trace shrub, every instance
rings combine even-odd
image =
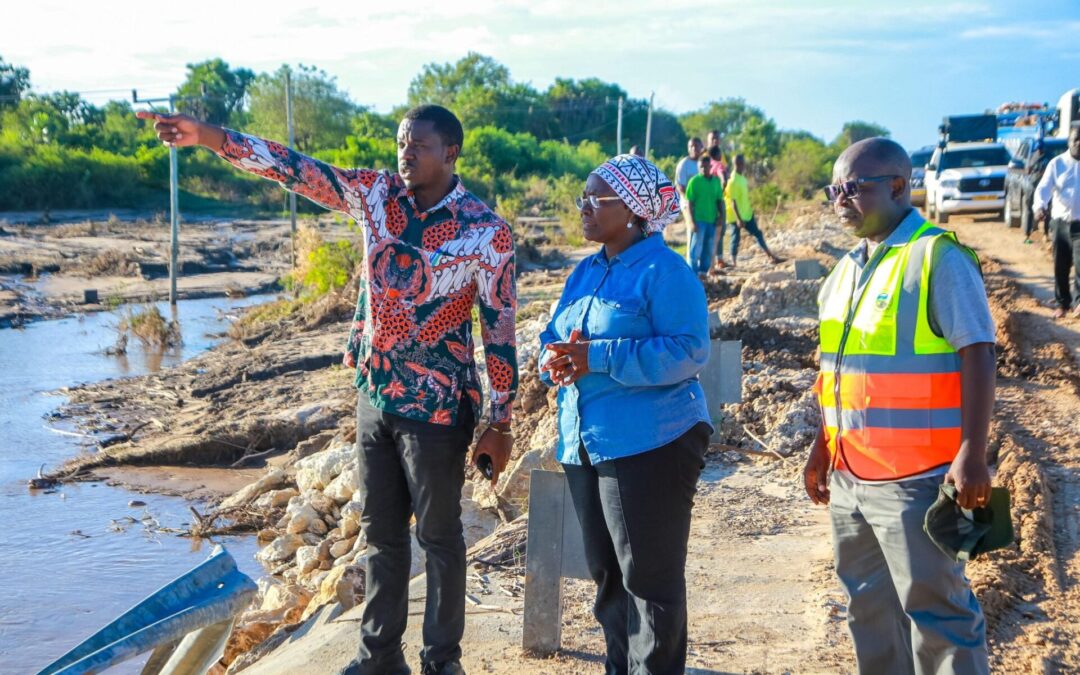
[[[119,335],[117,345],[126,345],[128,334],[135,335],[146,347],[161,351],[169,347],[182,345],[180,325],[176,320],[166,320],[157,307],[152,305],[141,309],[130,309],[122,316],[117,328]]]

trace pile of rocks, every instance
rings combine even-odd
[[[265,512],[283,513],[274,525],[259,532],[259,539],[267,543],[255,556],[271,573],[260,582],[260,592],[252,609],[239,617],[225,656],[237,658],[236,669],[256,657],[287,631],[284,626],[310,618],[323,606],[335,602],[347,610],[363,600],[367,543],[360,529],[362,506],[357,488],[358,472],[354,444],[343,434],[335,435],[323,449],[295,462],[289,469],[276,468],[222,503],[221,508],[247,507]],[[512,520],[526,511],[531,471],[536,468],[558,470],[555,454],[557,431],[555,414],[544,404],[536,410],[528,432],[516,446],[525,450],[513,460],[494,487],[487,482],[466,483],[461,504],[465,543],[468,547],[493,533],[500,523]],[[412,555],[410,577],[422,573],[425,565],[425,556],[416,539],[414,525],[411,530]],[[254,646],[264,642],[258,649],[249,654]]]
[[[817,309],[817,295],[820,285],[820,280],[794,280],[792,272],[785,270],[768,270],[751,275],[743,284],[736,300],[721,306],[719,317],[722,323],[744,322],[753,324],[763,320],[780,317],[801,316],[815,316]]]

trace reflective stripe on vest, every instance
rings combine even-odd
[[[823,284],[819,297],[821,369],[816,386],[833,463],[866,480],[891,480],[915,475],[952,462],[960,446],[960,357],[947,341],[934,333],[929,323],[929,292],[934,246],[945,237],[956,244],[956,236],[925,221],[906,244],[895,246],[880,245],[861,272],[850,256],[843,257]],[[870,274],[860,294],[857,285],[860,274]],[[965,247],[960,247],[977,261],[977,256]]]

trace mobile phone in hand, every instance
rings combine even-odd
[[[489,480],[493,479],[494,472],[493,469],[493,463],[491,457],[486,454],[480,454],[477,458],[476,465],[482,474]]]

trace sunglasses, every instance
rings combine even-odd
[[[579,210],[583,210],[587,204],[594,209],[598,209],[604,201],[621,201],[621,198],[616,196],[602,197],[598,197],[595,195],[588,195],[575,198],[575,204]]]
[[[854,179],[837,184],[829,185],[823,188],[826,195],[829,201],[836,201],[842,195],[850,199],[857,197],[860,191],[860,186],[864,184],[884,181],[903,177],[898,175],[884,175],[879,176]]]

